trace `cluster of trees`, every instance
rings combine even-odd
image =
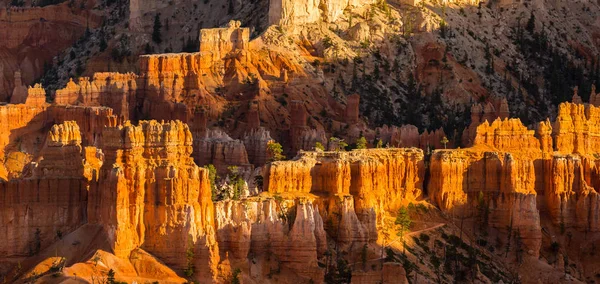
[[[209,180],[211,188],[211,196],[213,201],[218,201],[228,199],[239,200],[241,196],[243,191],[246,187],[246,183],[240,172],[240,169],[236,166],[232,166],[228,167],[228,173],[226,177],[229,181],[228,185],[220,188],[218,185],[220,179],[221,179],[218,175],[217,170],[215,166],[210,164],[203,167],[209,171]]]
[[[507,64],[507,71],[517,78],[519,83],[517,87],[512,86],[509,76],[504,75],[506,87],[509,93],[509,100],[514,105],[523,107],[511,108],[511,112],[527,125],[552,116],[553,106],[571,100],[574,87],[578,87],[580,95],[584,101],[588,101],[592,85],[600,85],[600,57],[590,61],[576,51],[563,51],[560,47],[550,43],[546,25],[537,26],[535,14],[531,13],[529,18],[523,26],[520,20],[516,27],[512,27],[512,36],[514,43],[527,61],[528,69],[523,72],[515,59]],[[531,99],[524,101],[523,96],[524,90]],[[543,86],[539,86],[539,77],[543,78]]]

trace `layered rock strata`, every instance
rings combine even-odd
[[[105,156],[105,163],[101,170],[99,182],[91,187],[88,208],[89,222],[102,225],[108,233],[108,237],[115,254],[126,259],[135,248],[140,247],[163,260],[166,264],[181,270],[187,268],[189,263],[184,256],[188,250],[194,251],[193,263],[198,270],[198,279],[212,279],[218,262],[218,248],[214,235],[214,212],[207,171],[195,165],[191,157],[192,149],[192,136],[188,126],[178,121],[161,123],[154,121],[143,121],[137,126],[126,123],[121,126],[106,128],[102,134],[102,146]]]
[[[512,234],[512,231],[519,232],[524,244],[537,255],[541,246],[541,230],[539,213],[536,202],[537,194],[535,190],[536,178],[533,160],[525,158],[506,152],[479,150],[475,148],[462,150],[436,150],[432,156],[430,174],[431,178],[428,188],[430,198],[444,211],[450,212],[462,218],[472,217],[482,221],[489,217],[489,226],[497,229],[507,234]]]
[[[233,139],[222,130],[214,129],[212,130],[207,130],[202,137],[196,137],[193,142],[195,151],[193,152],[194,159],[198,165],[204,165],[213,164],[219,172],[223,173],[227,172],[228,166],[234,166],[249,167],[250,165],[244,142],[236,139]],[[266,145],[258,146],[258,151],[266,154]],[[253,141],[256,143],[261,143],[259,142]]]
[[[79,104],[87,106],[103,106],[112,108],[116,115],[121,116],[125,119],[133,119],[134,111],[136,105],[137,83],[137,75],[129,73],[127,74],[113,73],[95,73],[92,79],[85,77],[80,78],[76,84],[72,79],[67,84],[65,88],[56,91],[54,102],[60,105],[77,105]]]
[[[421,197],[424,171],[423,164],[423,151],[415,149],[390,149],[356,150],[351,152],[302,152],[294,161],[278,162],[271,163],[267,166],[264,174],[265,190],[273,194],[314,194],[322,197],[321,212],[328,212],[328,216],[334,224],[340,223],[339,227],[346,228],[339,231],[338,242],[349,244],[355,241],[377,240],[377,226],[386,212],[396,212],[401,205],[417,199]],[[336,216],[341,216],[339,220],[332,216],[331,212],[337,212]]]
[[[102,153],[94,147],[88,147],[84,149],[81,145],[81,136],[78,125],[74,122],[70,121],[59,125],[54,125],[49,132],[37,163],[31,165],[33,173],[32,177],[0,183],[0,223],[4,229],[1,234],[4,242],[0,243],[0,253],[5,256],[22,256],[34,254],[38,252],[63,236],[87,222],[88,185],[95,179],[102,162]]]
[[[332,22],[336,21],[343,13],[347,8],[352,7],[359,8],[376,2],[371,0],[314,0],[301,2],[286,0],[278,0],[274,1],[270,1],[269,12],[269,25],[294,25],[315,23],[319,21]]]

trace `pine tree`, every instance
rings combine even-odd
[[[278,161],[282,160],[286,158],[282,153],[283,153],[282,145],[280,143],[274,142],[272,142],[267,145],[267,150],[271,158],[271,161]]]
[[[526,26],[526,30],[531,34],[533,34],[535,31],[535,16],[532,12],[531,15],[528,21]]]
[[[110,269],[107,274],[107,278],[106,283],[111,284],[117,283],[115,281],[115,273],[113,269]]]
[[[396,218],[395,223],[398,227],[398,234],[401,238],[403,241],[403,249],[406,246],[404,240],[404,232],[408,230],[412,223],[412,221],[408,212],[408,209],[404,206],[402,206],[399,210]]]
[[[159,44],[162,42],[162,38],[161,33],[162,25],[160,17],[160,13],[159,13],[155,16],[153,28],[152,39],[155,43]]]
[[[213,202],[218,200],[218,194],[217,190],[216,181],[218,177],[217,175],[217,171],[215,166],[211,164],[204,166],[204,168],[208,170],[211,189],[211,194]]]
[[[316,142],[315,146],[315,150],[318,151],[324,151],[325,149],[325,148],[322,144],[321,142]]]
[[[366,149],[367,147],[367,141],[365,137],[363,136],[362,136],[357,140],[356,145],[356,149]]]

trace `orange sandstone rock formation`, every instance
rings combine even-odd
[[[541,245],[541,232],[539,212],[536,206],[536,193],[535,188],[536,178],[533,160],[506,153],[474,148],[462,150],[439,150],[434,152],[431,159],[431,178],[428,188],[430,198],[444,210],[465,218],[483,218],[487,213],[477,209],[483,207],[489,210],[489,226],[502,232],[512,234],[505,229],[509,227],[513,230],[518,231],[525,245],[537,256]]]
[[[271,163],[266,167],[264,175],[265,184],[264,189],[274,194],[314,194],[326,198],[323,202],[323,212],[327,212],[331,219],[331,212],[340,212],[344,225],[350,233],[340,236],[339,242],[349,244],[355,241],[377,240],[377,226],[387,212],[395,212],[403,204],[416,200],[421,197],[424,169],[422,165],[423,155],[422,150],[412,149],[390,149],[356,150],[351,152],[302,152],[295,160]],[[341,220],[331,220],[336,223]]]
[[[60,105],[69,105],[102,106],[113,108],[115,114],[126,119],[134,119],[134,109],[136,106],[137,76],[130,73],[126,74],[114,73],[95,73],[91,81],[88,77],[79,78],[78,83],[74,83],[72,79],[65,87],[56,91],[54,102]]]
[[[233,139],[224,132],[215,128],[214,130],[207,130],[202,137],[196,137],[194,140],[194,148],[196,149],[193,155],[197,164],[202,166],[205,165],[212,164],[222,173],[227,173],[227,166],[236,166],[249,167],[248,155],[243,141]],[[264,152],[266,152],[266,145],[265,147]]]
[[[101,156],[93,146],[84,151],[81,145],[81,136],[79,128],[75,122],[66,122],[62,124],[53,126],[47,137],[38,162],[32,164],[34,175],[29,178],[0,183],[0,199],[3,204],[0,208],[0,222],[3,226],[2,235],[4,242],[0,243],[0,252],[6,256],[21,256],[36,253],[50,244],[59,236],[65,235],[74,230],[85,223],[87,216],[88,186],[92,179],[85,176],[84,172],[94,172],[99,170],[101,157],[94,162],[84,163],[83,159],[90,152]]]
[[[214,234],[214,216],[207,171],[196,166],[191,158],[192,148],[192,136],[188,126],[178,121],[161,123],[154,121],[142,121],[137,127],[127,122],[121,126],[106,128],[102,133],[102,149],[105,155],[105,162],[101,170],[99,182],[91,187],[88,207],[89,222],[102,225],[108,233],[108,237],[115,255],[126,259],[134,249],[140,247],[163,260],[166,264],[182,270],[188,266],[184,256],[189,249],[195,251],[196,257],[192,260],[198,271],[198,279],[212,279],[218,262],[218,248]]]

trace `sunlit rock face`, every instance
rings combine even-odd
[[[342,15],[344,10],[349,7],[361,7],[376,2],[371,0],[316,0],[302,1],[279,0],[275,1],[270,1],[269,12],[269,24],[276,25],[295,25],[311,23],[319,21],[330,22],[334,22]]]
[[[370,150],[357,150],[350,152],[303,152],[294,161],[276,162],[272,163],[267,166],[264,174],[265,190],[273,194],[314,194],[324,197],[320,202],[321,212],[328,212],[326,216],[336,223],[340,222],[344,229],[336,236],[341,243],[363,242],[377,239],[376,223],[381,221],[386,212],[395,212],[403,204],[421,197],[423,177],[423,154],[421,150],[413,149],[372,149]],[[339,212],[342,216],[341,220],[332,219],[332,212]]]
[[[218,249],[214,236],[214,217],[207,171],[196,166],[191,158],[192,148],[192,136],[187,125],[177,121],[172,121],[160,123],[155,121],[141,121],[138,126],[129,123],[106,129],[102,132],[102,149],[105,155],[105,163],[101,170],[99,182],[90,189],[90,200],[88,204],[88,211],[91,223],[101,224],[107,232],[115,254],[120,257],[127,257],[134,248],[140,247],[162,259],[166,263],[180,269],[186,268],[186,259],[181,257],[189,249],[196,250],[198,257],[193,260],[209,280],[218,259]]]
[[[477,209],[485,206],[489,212],[489,226],[503,231],[510,226],[511,230],[519,231],[526,246],[535,252],[539,251],[541,244],[541,232],[539,212],[536,206],[536,193],[535,189],[536,179],[534,161],[527,158],[521,158],[510,153],[479,150],[475,149],[460,150],[443,150],[435,151],[431,159],[431,178],[428,189],[430,197],[442,210],[454,213],[464,217],[470,217],[482,215],[482,211]]]

